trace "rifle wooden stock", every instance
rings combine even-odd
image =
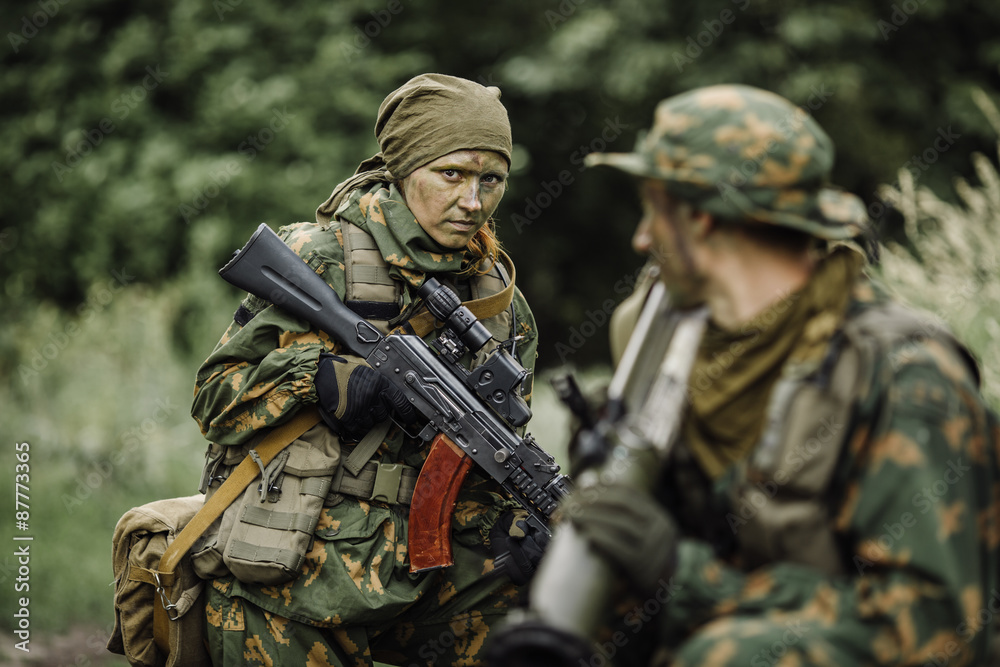
[[[466,454],[444,434],[438,434],[434,439],[429,453],[416,482],[409,512],[408,536],[410,563],[410,572],[414,573],[453,565],[451,541],[451,518],[460,488],[473,464],[472,458]]]

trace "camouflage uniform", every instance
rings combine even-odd
[[[476,665],[488,629],[518,600],[518,590],[506,577],[486,576],[494,566],[485,540],[499,514],[514,505],[500,494],[497,485],[472,470],[459,496],[452,523],[455,564],[442,570],[419,574],[409,574],[406,507],[348,497],[323,510],[313,543],[298,577],[282,586],[258,586],[227,577],[211,581],[207,603],[209,648],[215,664],[268,665],[371,665],[374,658],[401,664]],[[339,350],[336,341],[251,295],[241,305],[243,324],[233,323],[197,374],[193,414],[208,439],[232,447],[246,443],[257,430],[281,424],[303,407],[317,402],[313,379],[320,352]],[[281,229],[282,238],[344,298],[346,288],[341,219],[349,220],[372,235],[389,267],[390,275],[404,284],[402,321],[415,310],[416,290],[428,272],[453,281],[461,292],[470,280],[456,275],[463,267],[463,251],[435,253],[421,248],[433,247],[392,185],[381,183],[351,192],[331,223],[299,223]],[[400,462],[419,469],[427,454],[427,445],[393,427],[375,457],[385,463]],[[530,371],[535,363],[536,337],[533,316],[519,291],[513,301],[515,330],[524,337],[517,349],[518,360]]]
[[[710,475],[683,438],[676,446],[656,492],[682,529],[676,571],[651,598],[621,594],[591,664],[648,665],[654,645],[658,663],[678,665],[983,665],[1000,601],[998,582],[1000,514],[996,419],[980,398],[978,369],[966,350],[933,318],[893,305],[869,279],[861,278],[841,285],[851,293],[842,311],[818,313],[802,330],[813,349],[806,364],[792,355],[782,362],[755,445],[721,475]],[[854,238],[864,227],[864,211],[858,199],[824,185],[833,159],[829,139],[808,115],[773,94],[743,86],[714,86],[666,100],[657,109],[653,127],[632,154],[592,156],[590,164],[610,164],[641,177],[661,179],[669,192],[722,219],[792,227],[829,242]],[[801,410],[804,393],[825,385],[839,363],[857,350],[869,355],[859,368],[862,379],[839,408],[844,417],[828,420]],[[618,314],[617,326],[635,314],[634,302]],[[775,475],[774,449],[777,445],[786,465]],[[783,399],[776,397],[784,380],[793,390]]]

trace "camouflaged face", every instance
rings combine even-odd
[[[743,85],[719,85],[691,91],[662,101],[655,111],[653,127],[639,138],[635,151],[628,154],[591,154],[585,164],[614,166],[636,176],[664,180],[670,193],[696,204],[700,209],[724,219],[749,220],[793,228],[823,239],[842,240],[859,236],[868,224],[864,206],[857,196],[826,186],[835,153],[831,140],[805,110],[772,93]]]

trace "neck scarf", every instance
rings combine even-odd
[[[689,384],[690,406],[683,429],[684,440],[707,474],[715,479],[732,464],[745,458],[761,436],[772,388],[784,371],[814,367],[821,362],[845,312],[853,284],[861,271],[862,257],[850,248],[840,247],[822,260],[806,285],[796,292],[785,295],[737,330],[729,331],[710,323],[697,355]]]
[[[442,247],[429,236],[418,223],[395,185],[378,182],[366,188],[358,188],[347,194],[337,212],[338,216],[358,226],[374,238],[388,265],[390,276],[402,278],[415,288],[421,287],[427,273],[460,274],[469,268],[470,263],[478,259],[467,249],[450,249]]]

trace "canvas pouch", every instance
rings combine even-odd
[[[258,483],[249,485],[240,498],[227,508],[194,545],[192,552],[193,570],[204,580],[233,574],[241,582],[268,585],[284,583],[296,577],[313,538],[313,534],[341,457],[340,440],[322,423],[314,426],[290,444],[262,469]],[[235,465],[248,455],[255,458],[253,441],[246,447],[224,448],[214,445],[210,448],[203,483],[208,498],[220,486]]]

